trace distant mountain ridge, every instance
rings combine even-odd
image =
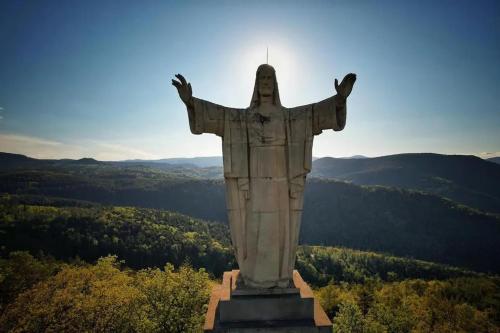
[[[38,159],[19,154],[0,152],[0,170],[2,169],[26,167],[42,167],[52,165],[77,164],[104,164],[108,162],[95,160],[94,158],[68,159]]]
[[[188,158],[190,157],[182,158],[167,158],[155,160],[142,160],[138,159],[121,161],[123,162],[136,163],[165,163],[173,165],[187,166],[202,167],[200,168],[207,167],[222,166],[222,156],[211,156],[207,157],[194,157]]]
[[[493,162],[499,164],[500,164],[500,157],[495,157],[486,159],[488,161]]]
[[[314,161],[311,176],[316,177],[347,181],[360,185],[379,185],[419,190],[449,198],[457,202],[489,212],[500,213],[500,165],[492,163],[475,156],[457,155],[444,155],[428,153],[420,153],[416,154],[403,154],[361,159],[343,159],[327,157]]]
[[[113,163],[119,165],[139,164],[162,168],[163,163],[172,166],[190,168],[223,167],[223,160],[222,156],[192,157],[167,158],[151,160],[137,159],[111,161],[99,161],[92,158],[70,159],[38,159],[19,154],[0,152],[0,162],[21,163],[55,163],[62,162],[85,163],[89,163],[93,162],[98,163]],[[342,159],[363,159],[368,157],[361,155],[355,155],[348,157],[342,157]],[[313,160],[321,159],[317,157],[313,157]]]
[[[483,211],[500,214],[500,165],[490,160],[484,160],[475,156],[457,155],[444,155],[428,153],[409,153],[370,158],[358,155],[347,158],[337,158],[327,157],[315,159],[310,177],[314,177],[346,181],[359,185],[378,185],[418,190],[441,196]],[[76,160],[39,160],[16,154],[0,153],[0,171],[15,170],[30,168],[52,168],[65,167],[70,168],[75,165],[89,166],[100,165],[104,167],[139,168],[143,167],[173,173],[175,177],[182,175],[189,177],[211,179],[222,179],[223,175],[222,165],[222,157],[218,156],[206,157],[162,159],[156,160],[139,160],[104,162],[88,158]]]
[[[172,170],[185,172],[191,175],[201,175],[207,178],[222,178],[222,171],[218,171],[219,166],[209,166],[213,164],[217,165],[217,160],[222,157],[211,157],[189,158],[150,160],[136,160],[114,161],[99,161],[92,158],[70,159],[38,159],[19,154],[0,152],[0,171],[17,170],[31,168],[39,169],[40,168],[50,168],[69,167],[77,165],[97,165],[113,167],[149,167],[154,169],[172,171]]]

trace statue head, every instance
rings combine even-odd
[[[278,87],[275,70],[271,65],[266,64],[262,64],[257,69],[255,82],[254,89],[250,106],[251,108],[259,106],[262,97],[267,97],[272,96],[272,100],[274,105],[281,106]]]

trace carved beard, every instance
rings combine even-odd
[[[272,90],[271,93],[261,93],[259,90],[259,104],[261,104],[261,101],[263,97],[268,98],[270,98],[272,102],[272,104],[275,104],[275,98],[274,93]],[[259,89],[260,91],[260,88]]]

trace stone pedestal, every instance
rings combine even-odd
[[[254,289],[245,289],[237,286],[239,270],[224,273],[222,285],[215,286],[212,292],[204,327],[204,332],[224,333],[277,332],[312,332],[316,333],[323,332],[331,332],[332,324],[314,296],[311,289],[302,279],[299,273],[295,270],[293,274],[293,284],[292,288]]]

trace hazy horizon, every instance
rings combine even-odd
[[[49,158],[45,158],[33,156],[26,154],[18,153],[14,152],[0,151],[0,153],[5,153],[22,155],[26,156],[30,158],[38,159],[59,160],[68,159],[72,160],[87,159],[94,159],[98,161],[108,162],[112,162],[139,161],[149,161],[168,160],[197,159],[220,158],[222,163],[222,155],[210,155],[204,156],[202,155],[190,156],[184,155],[186,156],[162,157],[149,159],[141,158],[122,159],[114,160],[110,159],[108,160],[102,159],[98,159],[91,156],[86,156],[74,158],[65,157]],[[500,154],[485,154],[481,155],[467,154],[442,154],[430,152],[419,152],[411,153],[405,152],[407,153],[399,153],[383,155],[371,156],[360,154],[356,154],[348,156],[312,156],[313,160],[324,158],[354,159],[359,158],[374,158],[388,156],[407,154],[435,154],[453,156],[453,155],[474,156],[484,159],[488,159],[493,158],[500,157]]]
[[[190,133],[185,109],[170,81],[174,74],[181,73],[191,82],[195,96],[228,106],[248,107],[257,66],[266,61],[266,48],[269,47],[269,63],[276,68],[281,99],[285,106],[296,106],[319,101],[334,94],[333,82],[351,71],[357,73],[358,79],[348,102],[346,128],[341,132],[326,131],[315,139],[313,154],[317,156],[345,157],[355,155],[373,156],[425,152],[473,155],[484,157],[500,156],[500,113],[496,99],[500,94],[500,3],[493,1],[425,1],[414,3],[391,1],[317,1],[238,2],[156,1],[141,3],[131,1],[41,2],[8,1],[0,3],[0,38],[3,48],[0,61],[0,150],[42,158],[77,158],[89,157],[101,160],[153,159],[222,154],[220,139],[210,134],[195,136]]]

